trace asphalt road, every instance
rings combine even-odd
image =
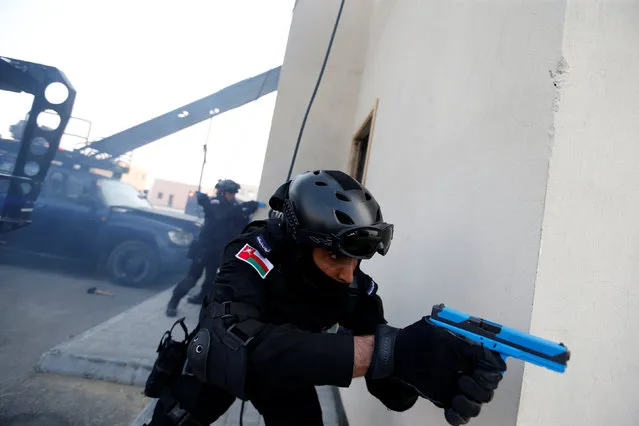
[[[34,367],[42,353],[62,342],[118,314],[150,297],[170,285],[170,281],[149,289],[125,288],[93,277],[86,272],[72,273],[66,265],[61,267],[56,260],[38,259],[39,261],[0,263],[0,425],[6,426],[29,425],[109,425],[128,424],[148,401],[141,394],[141,389],[108,383],[35,373]],[[113,293],[113,297],[87,294],[89,287],[95,287]],[[0,259],[8,260],[1,250]]]

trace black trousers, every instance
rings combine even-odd
[[[314,387],[305,388],[281,390],[271,388],[254,391],[250,397],[251,403],[263,417],[266,426],[323,426],[322,412],[317,393]],[[192,415],[194,419],[203,425],[209,425],[215,421],[227,411],[235,400],[233,396],[221,389],[211,385],[201,383],[194,376],[181,376],[171,387],[173,396],[177,399],[181,407]],[[160,399],[155,408],[150,426],[173,426],[172,422],[165,414],[166,410],[173,407],[166,407]]]
[[[177,284],[173,290],[172,298],[170,304],[177,306],[179,302],[197,283],[201,275],[204,271],[205,267],[203,259],[194,259],[186,276]]]
[[[213,253],[207,253],[205,257],[200,257],[193,260],[187,274],[176,286],[173,291],[173,295],[172,300],[176,305],[197,283],[203,272],[205,276],[200,295],[202,298],[208,295],[212,290],[220,263],[222,254],[215,252]]]
[[[217,271],[220,265],[222,258],[223,252],[214,252],[207,255],[206,264],[205,266],[206,272],[205,278],[200,292],[200,297],[203,298],[209,295],[212,291],[215,280],[217,275]]]

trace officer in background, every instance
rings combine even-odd
[[[189,251],[189,257],[193,260],[186,277],[180,281],[174,290],[166,310],[166,316],[173,317],[177,315],[177,307],[181,299],[194,287],[205,270],[205,279],[199,295],[188,298],[188,303],[201,304],[204,298],[211,290],[225,245],[233,238],[248,224],[250,216],[256,211],[259,204],[255,201],[240,202],[235,198],[241,186],[232,180],[219,180],[215,187],[217,196],[210,198],[205,194],[200,192],[196,193],[198,203],[204,210],[205,219],[198,240],[193,243]]]
[[[273,210],[283,212],[283,218],[253,222],[226,247],[212,294],[203,305],[198,326],[184,349],[185,363],[176,363],[176,373],[168,380],[155,408],[150,426],[177,425],[209,425],[226,412],[236,398],[250,401],[262,415],[267,426],[298,425],[322,425],[322,413],[315,386],[349,387],[353,378],[364,376],[368,391],[390,410],[401,412],[410,409],[421,395],[443,409],[446,420],[452,425],[464,424],[479,414],[482,404],[490,401],[507,367],[499,355],[421,319],[403,329],[387,325],[376,282],[361,270],[361,261],[389,251],[394,225],[384,222],[380,207],[369,191],[353,178],[340,171],[327,170],[303,173],[278,189],[269,202]]]

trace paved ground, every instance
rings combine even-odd
[[[157,293],[158,289],[133,289],[120,287],[109,283],[84,277],[38,270],[31,270],[0,264],[0,346],[0,395],[5,393],[31,373],[40,356],[46,350],[112,317]],[[114,293],[114,298],[87,294],[86,290],[93,286]]]
[[[0,426],[129,426],[149,400],[141,394],[141,388],[98,381],[44,374],[32,374],[21,382],[17,390],[0,396]]]
[[[38,364],[38,369],[44,372],[111,381],[127,385],[143,386],[155,360],[155,350],[163,332],[175,321],[164,316],[164,310],[169,299],[171,289],[157,295],[72,339],[57,346],[44,353]],[[326,425],[331,426],[339,424],[333,388],[318,388],[322,403]],[[189,331],[196,324],[199,307],[183,302],[179,307],[179,316],[185,316]],[[234,426],[239,424],[239,401],[221,418],[214,425],[219,426]],[[251,405],[247,404],[244,416],[244,425],[261,425],[262,419]],[[141,425],[146,418],[140,418],[137,424]]]
[[[164,310],[170,295],[170,289],[162,291],[169,284],[152,289],[133,289],[121,287],[93,278],[87,273],[70,273],[68,269],[60,268],[49,260],[43,260],[43,264],[35,268],[30,264],[18,266],[0,265],[0,426],[47,426],[88,425],[103,426],[141,424],[146,419],[142,413],[154,402],[142,395],[142,386],[155,359],[155,350],[162,333],[175,321],[164,316]],[[339,425],[334,388],[318,388],[327,426]],[[239,426],[240,404],[238,401],[214,426]],[[249,426],[263,425],[263,420],[249,402],[245,408],[243,424]],[[186,316],[189,328],[195,325],[199,307],[182,302],[179,315]],[[112,293],[114,297],[88,295],[86,289],[93,286]]]
[[[40,259],[37,263],[20,262],[0,265],[0,425],[55,425],[128,425],[149,400],[140,395],[140,388],[101,382],[35,373],[34,368],[43,353],[52,347],[77,335],[158,293],[163,287],[148,289],[133,289],[121,287],[93,278],[85,272],[71,272],[75,268],[45,259]],[[115,297],[107,297],[86,294],[86,290],[93,286],[111,292]],[[0,260],[7,261],[6,252],[0,250]]]
[[[176,318],[169,318],[164,315],[166,305],[170,297],[171,288],[117,315],[77,336],[54,347],[44,353],[38,364],[38,369],[47,372],[109,381],[128,385],[143,386],[155,360],[157,345],[164,332],[173,324]],[[197,322],[199,306],[189,304],[184,301],[179,305],[179,316],[186,316],[186,323],[189,330],[193,329]],[[178,326],[176,332],[183,333]]]

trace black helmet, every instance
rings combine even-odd
[[[222,192],[235,194],[239,193],[240,185],[232,180],[228,179],[224,179],[226,180],[219,180],[217,184],[215,185],[215,189],[219,191],[217,192],[224,193]]]
[[[393,234],[393,224],[384,223],[380,206],[368,190],[352,177],[341,171],[331,170],[316,171],[300,174],[276,191],[270,202],[272,209],[283,211],[288,234],[299,244],[325,248],[354,258],[363,259],[371,258],[376,252],[385,255],[389,249]]]

